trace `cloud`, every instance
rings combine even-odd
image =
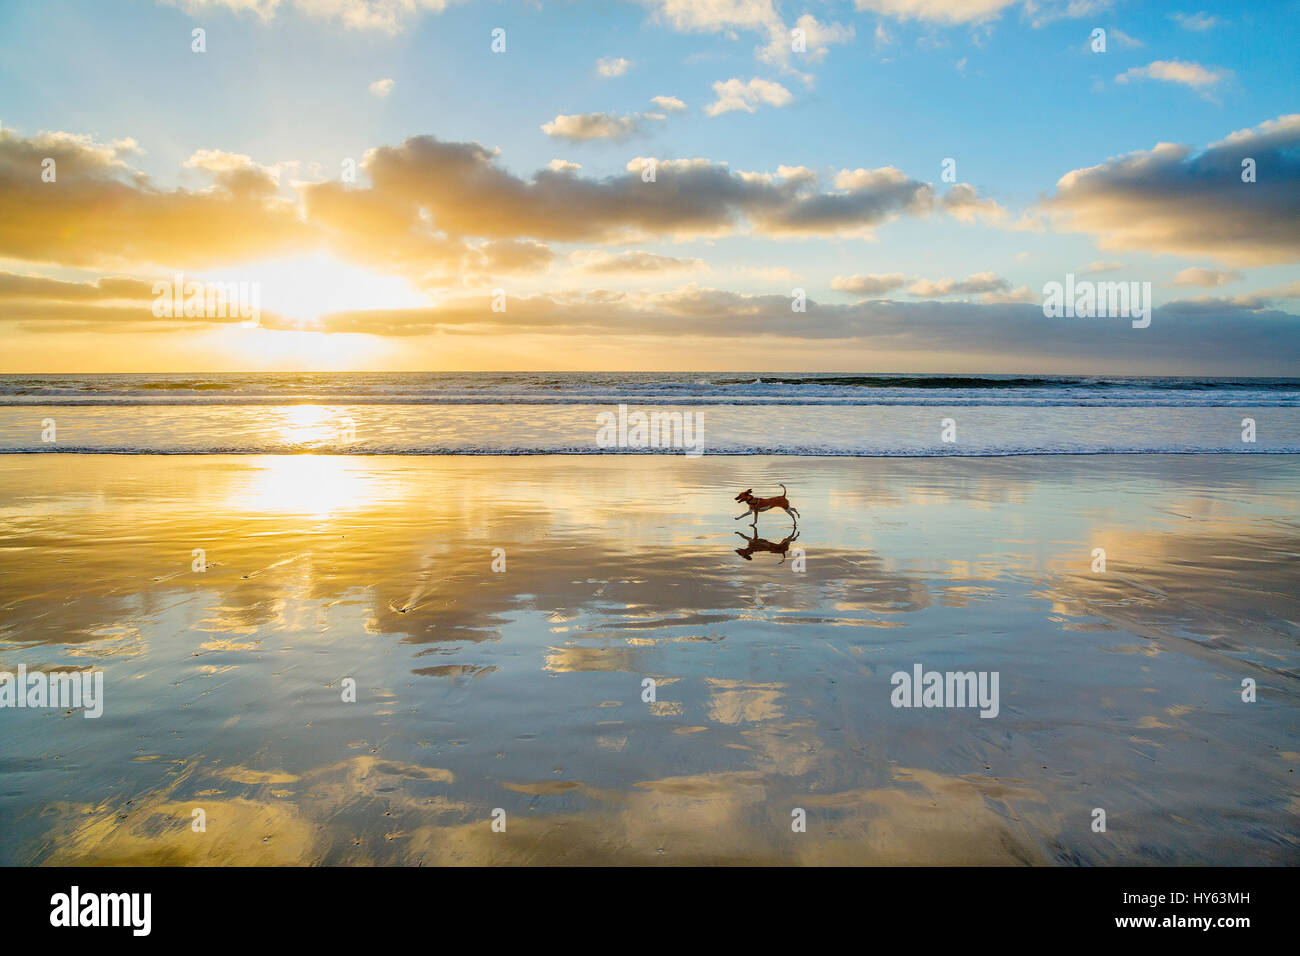
[[[641,0],[652,9],[656,18],[681,32],[721,32],[731,30],[765,30],[775,21],[780,21],[772,0]]]
[[[1108,31],[1108,36],[1118,41],[1123,47],[1136,48],[1144,45],[1141,41],[1127,34],[1118,28],[1112,27]]]
[[[666,112],[682,112],[687,110],[687,106],[681,99],[671,96],[664,96],[663,95],[653,97],[651,102],[660,109]]]
[[[837,276],[832,279],[831,285],[832,289],[849,292],[860,295],[875,296],[900,288],[905,284],[906,280],[903,274],[899,273],[843,276]]]
[[[311,17],[331,22],[338,22],[348,29],[383,32],[394,35],[403,31],[409,21],[422,13],[441,13],[448,7],[448,0],[283,0],[283,6],[290,6]],[[164,5],[177,6],[191,14],[203,14],[215,9],[224,9],[237,13],[253,13],[266,23],[272,20],[282,5],[282,0],[160,0]]]
[[[1203,12],[1198,12],[1194,14],[1177,13],[1171,14],[1169,17],[1185,29],[1195,32],[1204,32],[1223,25],[1224,21],[1216,15],[1209,15]]]
[[[715,82],[712,87],[718,99],[705,107],[706,115],[713,116],[739,110],[754,114],[760,105],[784,107],[793,101],[793,95],[785,88],[778,83],[755,77],[745,83],[737,78]]]
[[[1024,10],[1034,28],[1037,29],[1062,19],[1076,19],[1086,17],[1093,17],[1108,12],[1114,4],[1114,0],[1024,0]]]
[[[1265,289],[1252,293],[1244,293],[1229,297],[1214,297],[1205,295],[1187,299],[1175,299],[1164,306],[1168,311],[1181,314],[1197,314],[1216,315],[1226,319],[1239,318],[1244,314],[1264,312],[1285,301],[1300,299],[1300,280],[1284,286]]]
[[[1016,4],[1020,0],[854,0],[857,10],[872,12],[902,20],[913,19],[948,24],[979,23],[998,18],[1005,9]]]
[[[1300,114],[1290,114],[1235,133],[1197,153],[1187,146],[1168,143],[1065,174],[1057,183],[1055,194],[1039,204],[1058,229],[1095,234],[1101,249],[1138,249],[1162,253],[1212,257],[1229,265],[1250,266],[1300,261]],[[1258,170],[1257,182],[1242,182],[1243,163],[1251,159]]]
[[[1135,331],[1127,319],[1047,319],[1039,303],[863,300],[850,304],[826,304],[809,299],[806,313],[792,313],[787,295],[751,295],[689,284],[666,292],[625,292],[601,289],[571,290],[511,298],[507,313],[492,313],[488,295],[460,296],[431,308],[339,313],[323,319],[329,330],[402,336],[435,333],[550,333],[714,338],[724,340],[769,338],[791,342],[846,341],[874,350],[932,355],[939,342],[947,352],[1009,368],[1072,366],[1081,370],[1103,364],[1115,374],[1141,374],[1172,367],[1204,369],[1212,365],[1218,374],[1285,374],[1300,358],[1300,317],[1261,306],[1252,307],[1226,302],[1156,308],[1150,328]]]
[[[1009,282],[991,272],[986,272],[971,275],[961,281],[947,278],[936,280],[919,280],[907,288],[908,293],[914,296],[927,298],[947,296],[957,294],[997,293],[1008,291],[1011,287]]]
[[[67,281],[36,275],[0,272],[0,322],[15,325],[27,331],[82,331],[116,333],[136,331],[168,331],[188,325],[223,324],[243,321],[236,308],[219,317],[155,316],[153,310],[158,295],[153,289],[157,280],[173,281],[173,274],[150,279],[121,276],[104,276],[92,281]],[[263,310],[261,316],[270,318],[274,327],[292,327],[281,318]]]
[[[775,24],[769,31],[770,37],[768,44],[755,52],[760,61],[779,68],[783,71],[799,74],[805,83],[811,85],[812,79],[811,75],[801,74],[794,67],[795,62],[817,64],[824,60],[831,44],[846,44],[855,37],[855,29],[851,26],[844,26],[838,23],[823,23],[810,14],[804,13],[795,22],[795,26],[787,30],[782,23]],[[797,41],[802,49],[795,50]]]
[[[248,157],[216,150],[202,150],[192,155],[186,165],[212,182],[200,191],[160,189],[126,164],[123,157],[139,150],[131,139],[103,145],[86,137],[62,132],[42,133],[26,139],[10,129],[2,129],[0,141],[0,257],[80,267],[116,267],[155,264],[189,268],[266,258],[312,242],[315,232],[301,220],[296,204],[276,195],[278,169],[254,164]],[[41,181],[42,160],[55,160],[56,181]]]
[[[192,15],[202,14],[217,9],[223,9],[238,13],[251,13],[265,21],[272,19],[281,0],[158,0],[162,5],[177,7]]]
[[[267,166],[256,163],[247,155],[212,149],[197,150],[184,163],[184,168],[200,170],[210,175],[217,186],[226,189],[235,194],[252,195],[270,195],[278,189],[281,170],[280,166]]]
[[[621,76],[629,69],[632,64],[630,60],[620,57],[618,58],[602,58],[597,61],[596,68],[598,75],[607,78],[612,78]]]
[[[303,201],[303,217],[321,243],[326,243],[344,258],[363,264],[401,272],[423,286],[444,284],[453,280],[471,250],[465,235],[448,236],[442,231],[430,227],[418,208],[396,197],[372,189],[350,188],[336,181],[300,185]],[[504,234],[477,237],[493,239],[527,238],[523,236]]]
[[[1241,279],[1243,274],[1234,270],[1217,270],[1201,268],[1189,268],[1181,271],[1176,275],[1173,284],[1179,286],[1215,287],[1232,283]]]
[[[1091,274],[1103,274],[1122,270],[1125,268],[1124,264],[1117,262],[1101,260],[1097,260],[1078,270],[1082,274],[1086,275]]]
[[[382,78],[369,84],[369,92],[379,98],[385,98],[390,94],[395,85],[395,80],[388,78]]]
[[[150,268],[197,270],[324,250],[361,265],[402,274],[420,288],[463,284],[465,274],[548,264],[548,255],[533,247],[485,248],[483,241],[610,242],[749,234],[763,237],[870,236],[875,229],[901,216],[923,217],[951,211],[930,185],[892,167],[838,171],[828,187],[807,167],[779,166],[776,172],[738,171],[704,158],[658,160],[652,182],[642,177],[650,159],[635,157],[620,174],[599,178],[582,175],[579,165],[557,160],[525,179],[502,168],[497,153],[476,143],[451,143],[424,136],[368,151],[360,164],[362,183],[291,181],[296,198],[282,194],[281,170],[290,164],[262,165],[245,155],[217,149],[196,150],[184,164],[188,173],[203,178],[200,189],[160,189],[121,158],[139,149],[131,140],[107,145],[62,132],[25,138],[0,129],[0,257],[72,267],[137,271]],[[41,160],[47,156],[57,161],[57,182],[41,182]]]
[[[67,302],[150,301],[154,299],[151,282],[128,277],[103,277],[90,282],[75,282],[54,279],[42,276],[0,272],[0,300],[45,300]]]
[[[1132,68],[1125,72],[1116,76],[1116,82],[1126,84],[1134,80],[1150,79],[1179,84],[1199,90],[1204,90],[1215,86],[1227,77],[1231,75],[1230,71],[1206,68],[1197,63],[1172,60],[1170,61],[1155,61],[1145,66]]]
[[[812,84],[812,75],[800,73],[795,67],[797,63],[819,64],[825,57],[830,45],[846,43],[855,36],[855,28],[837,23],[823,23],[806,11],[789,27],[772,0],[639,0],[651,9],[653,18],[679,32],[692,33],[722,33],[733,38],[741,32],[758,34],[764,40],[753,51],[759,61],[800,76],[805,83]],[[802,32],[802,50],[795,51],[796,29]]]
[[[1009,289],[986,292],[980,296],[980,301],[989,304],[1017,304],[1032,303],[1041,305],[1042,299],[1041,293],[1035,291],[1029,287],[1023,285],[1013,289]]]
[[[581,250],[571,254],[570,259],[584,273],[597,274],[634,273],[638,274],[671,272],[687,270],[691,271],[707,269],[704,262],[697,258],[680,258],[637,250],[613,254],[598,250]]]
[[[957,220],[964,223],[972,223],[980,219],[993,225],[1005,221],[1008,214],[1007,210],[993,200],[979,198],[976,189],[968,183],[958,183],[953,185],[945,195],[942,201],[943,208]]]
[[[554,253],[546,244],[531,240],[497,240],[484,243],[473,250],[473,255],[477,257],[476,267],[478,271],[490,273],[503,273],[536,272],[548,266],[554,258]]]
[[[866,299],[844,305],[808,300],[806,313],[792,313],[788,295],[742,293],[690,284],[664,292],[575,289],[510,297],[508,312],[492,312],[490,296],[478,293],[446,297],[436,306],[401,309],[341,311],[321,317],[321,330],[382,336],[556,334],[574,342],[574,336],[634,336],[643,348],[646,338],[734,341],[739,339],[797,344],[844,343],[884,354],[934,355],[939,342],[945,353],[1006,368],[1048,367],[1060,371],[1105,367],[1114,374],[1145,374],[1174,369],[1190,374],[1287,375],[1300,359],[1300,316],[1277,310],[1274,303],[1300,298],[1300,281],[1246,296],[1177,300],[1154,310],[1151,327],[1135,331],[1126,319],[1046,319],[1039,303],[1022,301],[1026,288],[991,294],[980,302],[963,301]],[[118,331],[175,328],[177,322],[154,320],[138,280],[107,276],[94,283],[77,283],[0,273],[0,323],[23,327]],[[261,325],[269,329],[297,329],[297,321],[263,310]],[[133,305],[108,305],[111,300],[139,302]]]
[[[629,241],[648,236],[712,236],[745,232],[767,236],[869,234],[871,229],[904,214],[923,216],[941,208],[931,187],[891,167],[842,171],[835,178],[835,191],[822,191],[814,174],[800,167],[783,167],[777,174],[733,172],[726,165],[701,158],[658,161],[653,183],[642,179],[648,158],[632,158],[623,174],[599,179],[543,168],[528,181],[501,169],[495,153],[476,143],[446,143],[430,136],[417,136],[401,144],[369,150],[362,165],[372,185],[352,188],[333,182],[304,187],[309,222],[324,222],[323,204],[340,207],[328,224],[340,229],[350,217],[361,217],[369,245],[382,246],[380,239],[406,247],[438,237],[534,238],[546,241]]]
[[[623,139],[635,133],[639,129],[638,119],[633,116],[618,116],[604,112],[597,113],[558,115],[551,121],[542,125],[541,129],[549,136],[576,142],[604,139]]]

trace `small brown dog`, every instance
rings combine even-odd
[[[756,527],[758,513],[775,508],[780,508],[790,515],[797,525],[798,511],[789,505],[785,485],[781,484],[783,495],[764,498],[756,498],[752,493],[752,489],[747,490],[736,496],[735,501],[747,503],[749,510],[733,520],[738,520],[752,514],[754,518],[753,523]]]

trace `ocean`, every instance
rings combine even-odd
[[[728,455],[959,456],[1132,453],[1300,453],[1300,378],[1118,377],[1114,376],[723,373],[319,373],[42,375],[0,377],[0,453],[73,452],[129,454],[563,454],[682,453],[672,444],[649,447],[598,441],[600,415],[624,406],[633,411],[694,414],[703,453]]]

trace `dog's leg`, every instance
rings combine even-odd
[[[742,514],[743,515],[738,516],[734,519],[732,520],[739,520],[749,515],[750,513],[748,510],[747,512]]]

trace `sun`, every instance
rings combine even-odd
[[[399,276],[380,274],[354,264],[342,261],[327,253],[317,253],[255,263],[216,273],[203,274],[200,278],[216,282],[236,281],[258,283],[261,311],[299,322],[299,327],[305,330],[319,328],[321,318],[330,313],[361,310],[413,308],[430,305],[430,299],[413,288],[407,280]]]
[[[330,332],[324,318],[332,313],[428,307],[431,300],[399,276],[379,274],[323,252],[261,262],[194,276],[202,281],[256,283],[261,320],[257,324],[229,323],[206,334],[212,353],[228,356],[242,368],[319,371],[357,369],[380,361],[385,350],[376,337],[356,332]],[[271,315],[275,317],[274,325],[266,323]]]

